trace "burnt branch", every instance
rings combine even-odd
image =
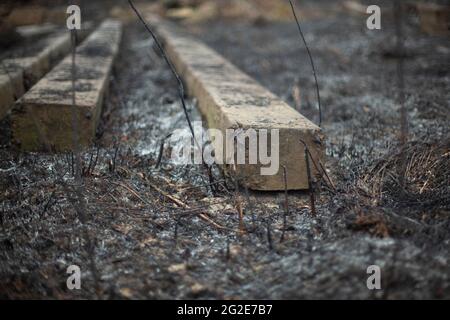
[[[319,127],[321,126],[322,122],[322,112],[321,107],[320,92],[314,62],[309,48],[303,33],[301,27],[299,20],[296,14],[294,6],[291,0],[289,0],[293,15],[297,25],[299,33],[307,51],[307,53],[309,57],[312,68],[314,78],[315,82],[317,98],[318,102],[319,114]]]

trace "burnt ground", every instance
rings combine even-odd
[[[406,103],[410,130],[408,143],[402,147],[399,143],[399,111],[392,15],[383,13],[383,31],[367,31],[364,19],[342,11],[331,1],[310,2],[305,7],[319,6],[322,16],[301,14],[303,28],[317,66],[323,106],[323,129],[327,136],[328,171],[334,182],[335,190],[323,181],[316,181],[316,214],[312,214],[308,192],[290,192],[286,216],[284,193],[257,193],[234,190],[229,180],[226,189],[219,171],[215,169],[216,188],[207,185],[209,180],[201,166],[175,166],[169,161],[170,149],[165,147],[160,165],[156,167],[162,139],[174,130],[186,126],[174,82],[161,57],[154,53],[149,37],[135,20],[126,27],[121,53],[111,80],[110,95],[106,102],[96,147],[83,153],[82,202],[77,196],[72,155],[21,154],[9,145],[8,120],[2,123],[2,146],[0,152],[1,217],[0,226],[0,298],[19,298],[223,298],[227,299],[372,298],[450,298],[450,273],[449,264],[450,228],[449,164],[450,148],[448,95],[450,44],[446,38],[426,36],[419,31],[417,19],[411,13],[405,22],[407,56],[404,60]],[[306,53],[293,23],[258,20],[257,24],[238,20],[218,19],[214,22],[185,27],[312,120],[317,121],[314,86]],[[82,269],[82,291],[69,291],[66,287],[66,268],[74,263]],[[369,291],[366,286],[368,265],[380,265],[382,272],[382,291]],[[199,119],[193,99],[188,101],[192,119]],[[245,215],[239,222],[240,207]],[[83,212],[88,220],[83,228]]]

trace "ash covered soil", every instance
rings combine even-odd
[[[108,298],[121,299],[222,298],[226,299],[377,298],[450,298],[449,248],[450,244],[450,190],[449,77],[448,59],[450,44],[446,38],[422,35],[413,16],[408,16],[404,26],[406,35],[405,80],[406,105],[409,122],[409,141],[402,149],[398,142],[400,127],[393,24],[391,14],[383,15],[383,31],[367,31],[364,18],[350,15],[331,2],[308,2],[301,14],[303,28],[317,67],[323,107],[323,129],[327,136],[327,167],[335,188],[324,181],[316,181],[316,214],[312,214],[309,193],[289,191],[287,215],[284,193],[256,193],[234,188],[232,178],[224,182],[219,170],[213,169],[214,185],[201,166],[174,166],[170,161],[170,145],[163,149],[162,158],[158,161],[161,141],[175,129],[186,127],[175,82],[161,57],[154,52],[149,36],[136,20],[126,26],[121,53],[111,80],[110,95],[106,102],[96,146],[83,153],[82,202],[76,191],[73,155],[22,154],[9,145],[8,119],[2,123],[2,146],[0,150],[0,298]],[[313,121],[317,121],[315,89],[308,58],[294,23],[218,19],[214,22],[185,26],[186,30],[204,41]],[[382,273],[382,290],[368,291],[366,270],[369,265],[380,265]],[[68,265],[79,265],[82,272],[82,290],[69,291],[66,286]],[[192,120],[200,120],[193,98],[187,102]],[[307,14],[314,6],[321,6],[321,16]],[[243,221],[238,218],[242,209]]]

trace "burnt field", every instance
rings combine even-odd
[[[355,15],[343,8],[339,1],[304,1],[297,8],[304,33],[316,66],[322,103],[322,129],[326,136],[326,167],[329,178],[314,179],[314,192],[256,192],[243,188],[235,177],[225,176],[218,166],[207,173],[201,165],[174,165],[170,159],[172,145],[163,141],[173,130],[187,127],[173,76],[146,31],[125,5],[115,9],[127,17],[120,52],[110,79],[109,94],[104,105],[95,145],[81,153],[81,186],[74,177],[78,161],[73,154],[21,153],[11,143],[10,121],[7,117],[0,124],[0,298],[7,299],[312,299],[450,299],[450,197],[449,66],[450,42],[446,36],[430,36],[421,31],[417,16],[412,10],[405,10],[403,24],[405,55],[396,51],[395,22],[389,1],[375,1],[383,8],[382,30],[366,29],[365,16]],[[315,123],[318,119],[315,86],[307,53],[291,16],[275,19],[261,15],[241,15],[177,21],[189,35],[200,39]],[[408,124],[407,142],[402,143],[398,62],[403,61],[404,101]],[[79,265],[82,271],[82,289],[70,291],[66,286],[68,265]],[[382,290],[368,290],[366,284],[369,265],[380,265]],[[202,120],[195,97],[186,97],[191,121]]]

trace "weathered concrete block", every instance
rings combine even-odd
[[[24,82],[24,87],[28,89],[46,74],[52,66],[69,52],[71,48],[70,33],[64,33],[62,34],[54,35],[45,39],[45,44],[39,52],[33,53],[33,55],[4,60],[4,62],[10,69],[23,70]]]
[[[42,40],[42,49],[36,52],[32,52],[27,56],[17,57],[1,61],[0,70],[0,76],[2,79],[0,82],[0,92],[3,92],[0,96],[0,119],[4,117],[13,105],[14,101],[18,99],[40,79],[59,61],[71,50],[71,43],[70,34],[66,32],[62,34],[52,35]],[[81,39],[85,37],[91,29],[84,28],[79,34]],[[11,84],[7,83],[9,78]]]
[[[261,163],[231,166],[227,167],[236,173],[249,188],[257,190],[281,190],[285,189],[282,166],[286,166],[287,174],[287,189],[308,189],[308,183],[304,147],[300,140],[306,142],[315,162],[324,156],[324,149],[323,136],[319,127],[314,124],[229,62],[215,51],[193,38],[183,34],[174,25],[150,15],[147,20],[153,24],[164,41],[164,45],[176,68],[186,83],[190,94],[197,97],[199,108],[205,118],[210,128],[219,129],[224,137],[226,129],[255,129],[260,136],[260,129],[272,130],[279,129],[279,171],[274,175],[261,175]],[[220,143],[214,146],[217,151],[225,149]],[[313,164],[311,163],[312,174],[316,174]]]
[[[76,49],[75,88],[75,106],[72,102],[72,56],[68,56],[51,71],[17,102],[12,114],[12,129],[14,142],[23,150],[30,151],[64,151],[73,149],[73,111],[77,118],[79,125],[79,141],[82,146],[87,146],[93,141],[105,93],[108,87],[108,82],[114,59],[118,52],[121,38],[122,27],[121,23],[113,20],[107,20]]]

